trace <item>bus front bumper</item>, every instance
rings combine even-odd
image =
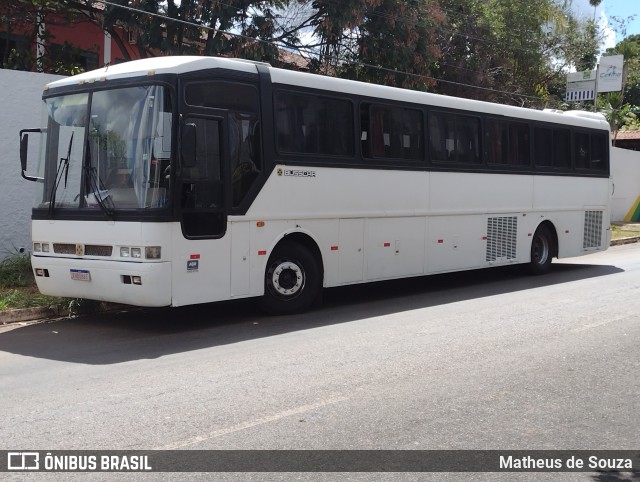
[[[79,298],[149,307],[171,306],[171,262],[127,262],[32,256],[32,265],[39,290],[44,295],[72,298]]]

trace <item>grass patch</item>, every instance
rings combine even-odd
[[[25,254],[16,254],[6,258],[0,262],[0,289],[35,286],[35,280],[32,269],[29,255]]]
[[[612,230],[612,239],[620,239],[629,237],[640,236],[640,224],[614,224],[611,226]]]
[[[23,308],[46,307],[53,309],[58,313],[65,316],[71,316],[83,305],[90,305],[89,300],[71,299],[48,296],[40,294],[36,285],[29,254],[15,253],[0,261],[0,311],[4,311]]]
[[[0,311],[4,311],[13,309],[37,307],[53,307],[57,308],[61,301],[61,298],[52,297],[39,294],[36,289],[32,290],[24,289],[4,289],[0,290]]]

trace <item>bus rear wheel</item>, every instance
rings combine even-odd
[[[318,262],[311,252],[305,247],[298,243],[282,242],[273,252],[269,258],[265,272],[265,285],[264,294],[259,303],[262,309],[271,314],[288,314],[300,312],[309,308],[319,296],[321,288],[320,270]]]
[[[529,270],[533,275],[545,274],[550,270],[553,253],[553,238],[548,226],[541,225],[538,228],[534,234],[531,246],[531,260],[529,266]]]

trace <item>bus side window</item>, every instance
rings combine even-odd
[[[329,156],[353,156],[354,152],[353,133],[353,110],[351,102],[347,100],[323,97],[310,94],[283,92],[277,92],[275,99],[276,139],[278,152],[285,153],[314,154]]]
[[[262,167],[261,158],[261,143],[259,122],[255,114],[235,113],[230,116],[230,132],[232,188],[233,207],[238,207],[260,173]]]
[[[571,137],[569,129],[555,129],[553,133],[553,167],[569,169],[571,166],[571,143],[570,139]]]
[[[589,134],[576,132],[574,135],[574,144],[575,166],[578,169],[588,169],[590,166],[591,153],[590,144],[590,138]]]
[[[597,134],[595,135],[591,135],[591,151],[592,155],[591,160],[591,169],[599,171],[606,171],[608,166],[607,151],[608,144],[607,137]]]
[[[534,162],[537,167],[549,167],[553,166],[553,132],[550,128],[536,127],[534,130]]]

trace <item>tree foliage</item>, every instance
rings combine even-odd
[[[599,42],[598,28],[593,21],[576,19],[565,1],[555,0],[380,0],[109,0],[108,4],[78,0],[23,0],[17,2],[4,2],[0,9],[0,25],[9,32],[21,23],[29,26],[32,38],[37,39],[39,22],[54,18],[70,22],[82,16],[109,32],[119,48],[121,58],[130,58],[121,27],[136,40],[137,56],[198,54],[239,57],[282,64],[283,52],[296,55],[309,71],[396,86],[521,105],[540,105],[562,97],[566,70],[570,68],[586,69],[594,66]],[[36,60],[27,52],[2,52],[5,67],[32,69]],[[56,67],[49,65],[44,68],[50,71]]]

